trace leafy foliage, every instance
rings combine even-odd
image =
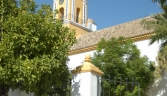
[[[6,96],[10,88],[14,89],[18,88],[22,90],[29,92],[35,92],[37,96],[42,96],[48,94],[64,94],[66,90],[66,83],[70,76],[67,67],[66,63],[68,59],[67,55],[70,48],[75,41],[75,35],[74,31],[69,29],[68,27],[64,27],[61,22],[53,18],[53,13],[49,5],[43,5],[39,9],[33,0],[19,0],[21,1],[13,0],[3,0],[1,3],[2,6],[1,11],[1,31],[0,52],[0,96]],[[7,7],[11,5],[13,7]],[[16,10],[9,9],[11,8]]]
[[[160,2],[164,4],[162,5],[161,6],[161,7],[164,12],[162,13],[161,13],[154,15],[151,17],[153,19],[145,19],[140,23],[146,26],[145,27],[149,30],[151,29],[156,34],[152,36],[151,39],[150,44],[152,44],[157,41],[157,42],[161,41],[162,45],[161,43],[161,48],[165,46],[166,44],[167,46],[167,4],[163,2],[166,2],[166,0],[155,0]]]
[[[109,41],[102,39],[98,44],[97,52],[95,52],[94,56],[92,59],[92,63],[94,64],[101,69],[104,73],[104,78],[109,78],[112,80],[119,80],[120,76],[122,78],[122,82],[126,81],[126,78],[130,78],[134,77],[135,82],[140,82],[140,87],[142,91],[142,96],[144,96],[146,91],[150,84],[152,84],[154,79],[153,72],[154,68],[153,70],[152,62],[148,61],[147,57],[146,56],[142,57],[140,56],[140,52],[137,48],[132,42],[121,37],[117,39],[115,38],[111,38]],[[108,88],[108,86],[111,86],[111,91],[114,92],[112,91],[116,92],[118,94],[117,90],[123,90],[127,87],[124,86],[126,85],[118,86],[116,90],[114,91],[114,85],[111,83],[105,82],[103,83],[104,87],[104,88]],[[132,90],[129,85],[128,91]],[[117,77],[116,79],[113,77]],[[130,94],[132,94],[133,93],[128,93]],[[136,92],[136,90],[133,91]],[[129,92],[125,92],[127,93]],[[106,92],[105,94],[107,94]],[[109,77],[110,76],[112,77]]]
[[[154,73],[156,81],[157,79],[161,79],[167,71],[167,46],[166,46],[164,47],[163,47],[161,51],[160,50],[157,57],[157,61],[158,65],[155,65],[155,69]]]
[[[147,30],[148,29],[154,30],[152,31],[155,32],[155,36],[154,34],[151,38],[151,40],[150,44],[151,44],[157,41],[157,42],[161,41],[161,45],[157,58],[158,65],[154,65],[155,67],[155,73],[154,71],[155,78],[156,80],[161,78],[165,75],[163,74],[166,73],[167,69],[166,63],[167,57],[166,58],[167,51],[166,53],[167,47],[167,5],[166,0],[153,0],[151,1],[160,3],[160,7],[162,8],[163,12],[164,13],[158,13],[160,14],[153,15],[151,21],[150,19],[146,19],[142,21],[142,24],[146,26]]]
[[[162,5],[166,3],[166,0],[152,0],[153,2],[157,2],[161,4]]]

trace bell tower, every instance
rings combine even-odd
[[[75,29],[76,31],[76,37],[77,37],[84,34],[94,31],[96,31],[96,25],[93,20],[89,19],[88,18],[88,7],[87,2],[88,4],[87,0],[53,0],[53,10],[55,10],[55,9],[59,11],[59,12],[56,16],[55,18],[61,20],[65,24],[63,25],[70,27],[68,28]]]

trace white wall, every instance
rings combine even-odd
[[[10,89],[9,92],[9,96],[34,96],[34,94],[32,93],[27,94],[26,92],[21,91],[18,89],[14,90],[14,91]]]
[[[134,43],[136,46],[137,44],[138,49],[140,49],[141,55],[142,56],[146,55],[147,56],[149,60],[157,62],[156,61],[156,59],[160,45],[159,43],[155,43],[151,45],[149,45],[149,40],[142,40],[144,41],[139,41]],[[162,80],[158,80],[160,81],[152,85],[150,89],[148,91],[148,96],[167,96],[167,76],[165,77],[163,77]],[[90,54],[92,57],[95,51],[88,51],[90,52],[86,52],[79,54],[69,56],[70,60],[68,64],[69,67],[71,68],[75,68],[80,65],[83,64],[84,58],[86,54]]]
[[[14,90],[14,91],[10,89],[9,92],[9,96],[22,96],[20,94],[20,90],[18,89]]]
[[[159,45],[161,44],[155,43],[151,45],[149,45],[149,40],[142,40],[144,41],[139,41],[134,43],[138,48],[139,50],[140,48],[141,56],[147,55],[146,56],[150,59],[148,60],[155,61],[156,61],[156,57],[159,49]],[[69,56],[70,61],[68,62],[68,66],[71,68],[75,68],[83,63],[84,59],[86,54],[90,54],[92,57],[95,51],[88,51],[90,52],[86,52],[79,54]]]
[[[145,55],[150,59],[148,60],[155,61],[157,65],[156,59],[160,45],[160,43],[155,42],[154,44],[150,45],[149,44],[149,40],[142,40],[144,41],[135,42],[135,43],[140,50],[141,51],[141,55]],[[153,84],[152,83],[152,87],[151,85],[150,88],[147,93],[148,95],[149,96],[167,96],[167,73],[163,78],[157,81]]]
[[[147,95],[148,93],[148,96],[167,96],[167,79],[165,75],[162,79],[152,85],[148,91]]]
[[[69,68],[72,69],[76,68],[78,66],[83,64],[84,62],[85,56],[88,54],[90,54],[92,57],[95,51],[88,51],[90,52],[86,52],[74,55],[69,56],[70,61],[68,63]]]
[[[28,93],[21,91],[21,95],[19,96],[34,96],[34,94],[32,93]]]
[[[160,44],[156,42],[151,45],[149,45],[150,40],[145,40],[136,42],[135,43],[136,46],[137,44],[138,50],[139,48],[142,56],[146,55],[149,59],[149,60],[154,61],[156,61],[156,56],[157,56],[160,45]]]

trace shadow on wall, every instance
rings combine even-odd
[[[8,95],[9,96],[21,96],[20,91],[19,89],[15,89],[15,90],[10,89]]]
[[[21,96],[34,96],[34,93],[30,93],[32,92],[28,93],[24,92],[26,91],[21,91]]]
[[[80,85],[80,80],[76,81],[75,78],[78,76],[76,75],[73,76],[72,84],[72,88],[71,93],[72,91],[72,96],[83,96],[79,93]]]
[[[153,86],[149,89],[148,96],[167,96],[167,76],[164,76],[158,83],[151,85]]]
[[[24,91],[20,91],[19,89],[15,89],[15,90],[10,89],[8,95],[9,96],[34,96],[34,94],[32,93],[27,93]]]

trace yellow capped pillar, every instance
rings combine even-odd
[[[85,59],[83,64],[72,71],[73,75],[72,86],[73,86],[72,91],[72,96],[102,96],[100,95],[101,83],[101,77],[104,73],[97,67],[92,64],[91,64],[90,60],[91,62],[91,57],[89,54],[85,56]]]

